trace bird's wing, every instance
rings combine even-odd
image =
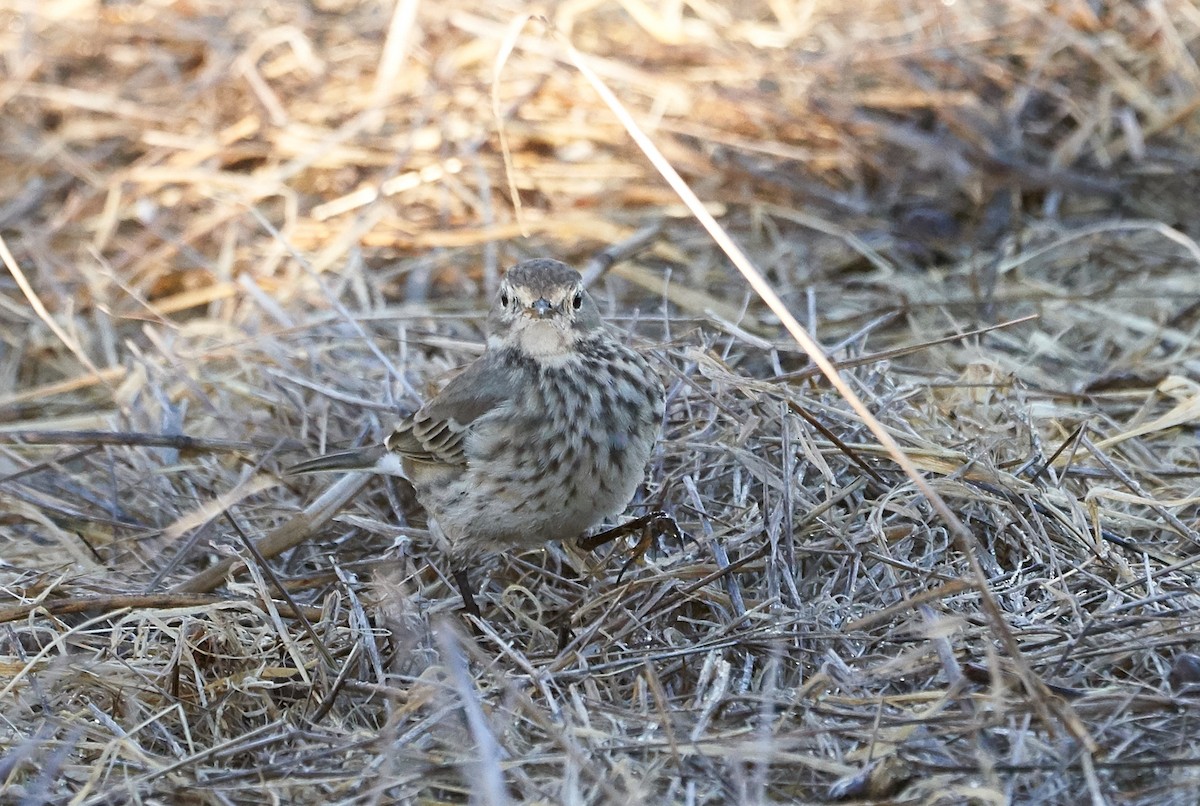
[[[513,399],[518,389],[518,380],[511,368],[503,367],[485,356],[474,363],[453,379],[445,388],[414,415],[400,422],[384,442],[388,450],[415,461],[448,464],[466,464],[464,438],[474,424],[487,414]]]

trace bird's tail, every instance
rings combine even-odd
[[[388,451],[380,445],[330,453],[294,464],[285,470],[285,475],[296,475],[319,472],[334,471],[364,471],[386,473],[391,469],[386,467]]]

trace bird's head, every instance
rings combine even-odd
[[[533,357],[543,360],[563,359],[574,351],[579,340],[604,327],[595,303],[584,288],[579,274],[564,263],[549,259],[536,259],[523,262],[509,269],[502,282],[489,317],[489,347],[514,346]]]

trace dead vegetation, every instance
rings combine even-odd
[[[1192,685],[1199,682],[1200,248],[1190,239],[1197,211],[1200,9],[1188,2],[689,3],[677,18],[636,3],[561,2],[550,14],[746,250],[972,534],[965,548],[732,270],[536,20],[525,26],[493,89],[493,64],[524,7],[465,3],[99,3],[55,1],[0,6],[0,235],[7,250],[0,288],[0,802],[353,803],[389,802],[706,803],[856,800],[913,803],[1195,803],[1200,776]],[[670,388],[669,422],[638,507],[667,507],[690,536],[628,566],[619,550],[502,556],[479,570],[485,622],[473,637],[407,489],[391,480],[286,479],[281,467],[327,448],[378,439],[392,419],[478,351],[486,295],[506,265],[545,253],[590,269],[600,303],[658,357]],[[990,618],[963,551],[976,557],[1003,622]],[[502,116],[513,168],[506,173],[492,104]],[[640,236],[611,268],[598,254]]]

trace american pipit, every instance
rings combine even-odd
[[[474,610],[462,563],[502,550],[534,548],[551,540],[577,538],[601,521],[623,512],[641,481],[665,412],[662,381],[641,355],[618,340],[602,320],[578,273],[557,260],[537,259],[518,264],[507,271],[489,315],[487,350],[412,416],[401,421],[380,447],[320,457],[292,467],[291,472],[343,469],[371,469],[408,478],[432,521],[431,528],[448,549],[468,608]]]

